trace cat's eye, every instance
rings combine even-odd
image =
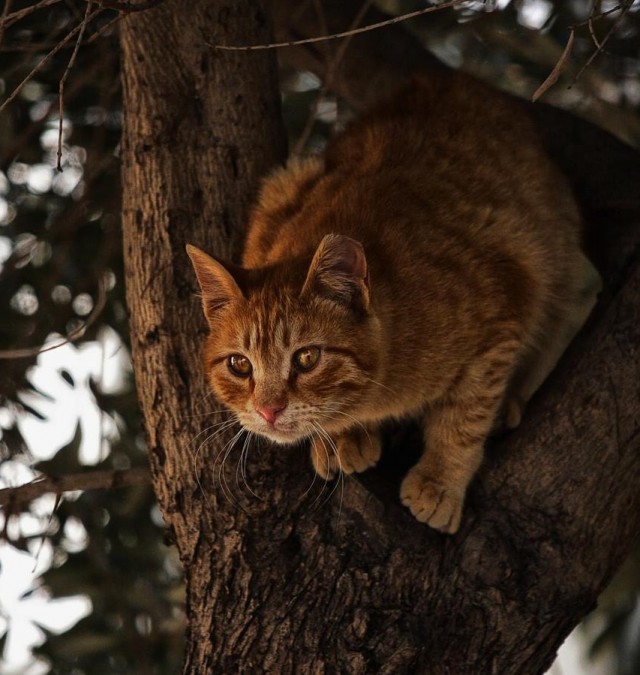
[[[233,354],[228,357],[227,364],[230,371],[235,375],[239,377],[249,377],[252,373],[252,363],[245,357],[238,354]]]
[[[307,372],[313,369],[317,364],[319,360],[321,351],[318,347],[306,347],[296,351],[293,355],[293,364],[296,369],[301,372]]]

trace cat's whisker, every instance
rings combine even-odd
[[[226,426],[218,425],[213,425],[214,427],[221,426],[221,427],[205,438],[200,444],[193,456],[193,465],[194,475],[199,488],[205,498],[209,501],[209,496],[205,491],[200,480],[198,466],[198,461],[201,450],[208,442],[225,431],[234,424],[233,419],[221,424],[226,424]],[[191,442],[193,442],[194,438]]]
[[[249,435],[248,437],[248,433],[245,436],[241,451],[240,456],[236,464],[235,479],[236,487],[238,488],[238,492],[241,492],[240,477],[242,474],[241,469],[242,463],[242,459],[247,446]]]
[[[214,472],[219,459],[222,457],[218,471],[218,481],[223,494],[231,504],[244,510],[233,497],[233,494],[229,487],[224,471],[226,461],[229,455],[235,446],[235,443],[244,431],[244,429],[240,429],[225,445],[218,454],[214,462]]]
[[[325,504],[328,503],[334,493],[338,488],[338,484],[340,487],[340,496],[338,517],[340,518],[341,514],[344,495],[344,481],[345,481],[343,468],[336,444],[326,431],[325,433],[331,442],[333,452],[336,458],[338,466],[338,473],[336,483],[320,508]]]
[[[324,406],[319,408],[319,412],[326,414],[327,413],[339,414],[345,416],[350,419],[354,421],[363,431],[367,437],[370,445],[372,445],[372,441],[368,430],[364,424],[351,415],[342,411]]]
[[[356,424],[362,428],[364,432],[368,434],[365,425],[359,420],[353,416],[343,411],[336,408],[332,408],[325,405],[326,406],[319,407],[318,411],[322,413],[330,413],[343,415],[351,420]]]
[[[395,396],[398,393],[386,385],[383,384],[369,377],[364,376],[364,379],[385,389]]]
[[[197,413],[190,415],[186,415],[184,419],[190,419],[198,417],[210,416],[215,415],[222,415],[224,414],[231,415],[235,414],[231,411],[226,409],[216,410],[201,413]]]
[[[244,511],[244,509],[237,500],[233,497],[233,493],[228,481],[226,473],[226,463],[232,452],[235,448],[236,444],[244,430],[242,429],[226,444],[218,472],[219,480],[220,485],[224,492],[229,495],[230,499],[229,498],[230,503]]]
[[[215,399],[215,394],[213,390],[210,390],[201,397],[192,403],[194,408],[197,407],[203,403],[210,401],[211,399]],[[190,416],[185,417],[194,417],[199,415],[195,414]],[[231,412],[225,409],[224,411],[229,412]]]
[[[314,429],[316,434],[322,438],[321,444],[325,454],[327,467],[329,467],[330,462],[330,458],[329,453],[327,449],[323,434],[323,430],[315,423],[311,421],[311,424]],[[320,491],[311,504],[309,508],[313,508],[316,504],[321,498],[327,486],[329,479],[324,475],[322,485]],[[317,445],[314,445],[314,450],[317,454]]]
[[[255,440],[256,436],[253,432],[248,432],[249,438],[249,445],[247,446],[247,450],[244,455],[243,469],[244,481],[247,487],[251,494],[255,496],[259,501],[264,501],[263,497],[257,494],[250,486],[247,479],[247,462],[249,451],[254,440]]]
[[[235,417],[233,419],[225,420],[213,424],[206,427],[193,437],[189,442],[186,447],[188,447],[196,441],[199,437],[212,429],[223,427],[225,425],[232,426],[236,422]],[[227,428],[226,426],[223,428]]]
[[[336,444],[326,430],[318,423],[315,423],[316,428],[327,441],[328,444],[336,459],[338,466],[338,475],[334,486],[324,500],[318,507],[318,509],[322,508],[326,504],[327,504],[338,487],[339,484],[341,488],[340,511],[341,511],[344,489],[344,479],[341,462]],[[329,456],[325,444],[323,443],[328,460]],[[319,496],[319,498],[322,494],[322,491]],[[328,482],[326,479],[325,484]]]
[[[301,499],[304,499],[309,493],[312,489],[317,479],[318,475],[314,469],[313,473],[313,477],[311,483],[305,492],[302,494]],[[312,438],[314,430],[313,424],[308,422],[305,426],[309,434],[309,438]]]
[[[218,425],[214,425],[197,435],[199,436],[203,433],[213,428],[218,427],[218,428],[207,436],[199,445],[193,455],[194,469],[195,474],[198,479],[199,474],[197,465],[199,456],[202,449],[208,442],[224,432],[229,428],[233,426],[234,422],[232,420]],[[195,440],[196,436],[191,442],[191,443]]]
[[[248,431],[244,442],[239,464],[242,478],[246,487],[250,494],[259,500],[263,501],[265,500],[251,488],[248,482],[246,468],[247,459],[250,446],[255,436],[252,432]]]

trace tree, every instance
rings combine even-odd
[[[124,219],[128,292],[138,388],[145,417],[156,491],[180,551],[187,579],[188,632],[185,672],[233,672],[245,668],[275,672],[544,672],[564,636],[588,610],[639,529],[638,394],[637,328],[640,268],[627,269],[615,294],[609,284],[608,300],[534,405],[521,431],[496,446],[476,482],[460,536],[449,539],[424,529],[396,504],[395,483],[382,468],[375,483],[347,480],[321,510],[311,507],[323,495],[306,493],[311,476],[305,453],[255,449],[247,465],[248,481],[263,499],[238,506],[224,498],[224,481],[235,481],[236,466],[218,457],[203,458],[195,475],[188,441],[201,430],[200,416],[208,411],[196,347],[204,335],[197,303],[187,301],[197,291],[182,249],[188,240],[223,255],[236,252],[248,201],[262,172],[282,157],[272,53],[214,52],[205,43],[266,43],[265,17],[256,2],[177,5],[170,2],[147,14],[128,17],[123,26],[125,89]],[[161,58],[167,44],[177,56],[173,69]],[[625,256],[617,240],[608,239],[618,261]],[[591,536],[598,536],[599,552],[584,548]],[[627,153],[611,139],[605,142],[623,156]],[[346,73],[342,86],[355,83]]]
[[[586,613],[640,530],[638,352],[640,273],[637,260],[640,168],[636,154],[603,132],[538,104],[532,110],[551,153],[568,173],[586,211],[591,241],[607,283],[598,311],[529,410],[519,432],[496,442],[472,489],[461,533],[448,539],[415,522],[396,500],[401,469],[392,459],[394,448],[417,443],[410,429],[391,429],[383,463],[377,472],[340,484],[334,494],[314,484],[306,452],[251,448],[246,481],[262,498],[231,503],[224,488],[238,480],[237,457],[226,462],[230,434],[195,455],[191,441],[215,418],[202,376],[198,353],[205,329],[183,245],[189,241],[226,257],[237,257],[247,210],[261,175],[284,157],[273,51],[221,52],[208,45],[268,43],[268,16],[253,0],[208,2],[167,0],[148,11],[128,14],[122,23],[125,122],[123,156],[125,263],[137,386],[145,420],[155,490],[183,563],[186,575],[188,628],[184,672],[316,672],[543,673],[568,630]],[[401,27],[354,38],[337,69],[303,45],[282,55],[327,76],[327,83],[358,108],[414,68],[440,68]],[[318,27],[296,4],[274,0],[271,4],[278,35],[303,37]],[[329,31],[352,27],[358,3],[325,3]],[[375,12],[360,19],[365,24],[379,19]]]

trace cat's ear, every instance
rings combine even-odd
[[[235,299],[243,298],[242,292],[229,270],[221,263],[194,246],[188,244],[186,248],[194,268],[202,293],[202,300],[204,313],[208,321],[212,320],[219,309]]]
[[[314,255],[303,287],[302,295],[312,291],[330,298],[335,301],[361,310],[367,311],[369,307],[369,280],[367,263],[363,247],[359,242],[346,236],[337,234],[328,234],[321,241]]]

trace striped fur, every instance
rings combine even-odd
[[[599,277],[580,249],[581,219],[567,184],[544,154],[524,113],[510,100],[460,75],[426,81],[420,79],[358,119],[330,144],[324,158],[292,163],[266,179],[249,225],[242,269],[229,267],[191,247],[190,251],[203,293],[203,306],[211,328],[204,359],[212,388],[246,428],[283,444],[311,436],[311,457],[316,471],[324,476],[367,469],[380,458],[379,425],[384,419],[423,415],[426,451],[402,484],[401,499],[418,519],[448,533],[458,530],[466,488],[481,462],[485,440],[502,409],[508,425],[517,426],[524,406],[551,369],[590,312],[599,288]],[[321,348],[318,364],[308,372],[296,371],[296,350],[311,346]],[[237,377],[227,365],[231,354],[244,355],[254,367],[250,378]],[[277,410],[275,423],[262,417],[264,409]]]

